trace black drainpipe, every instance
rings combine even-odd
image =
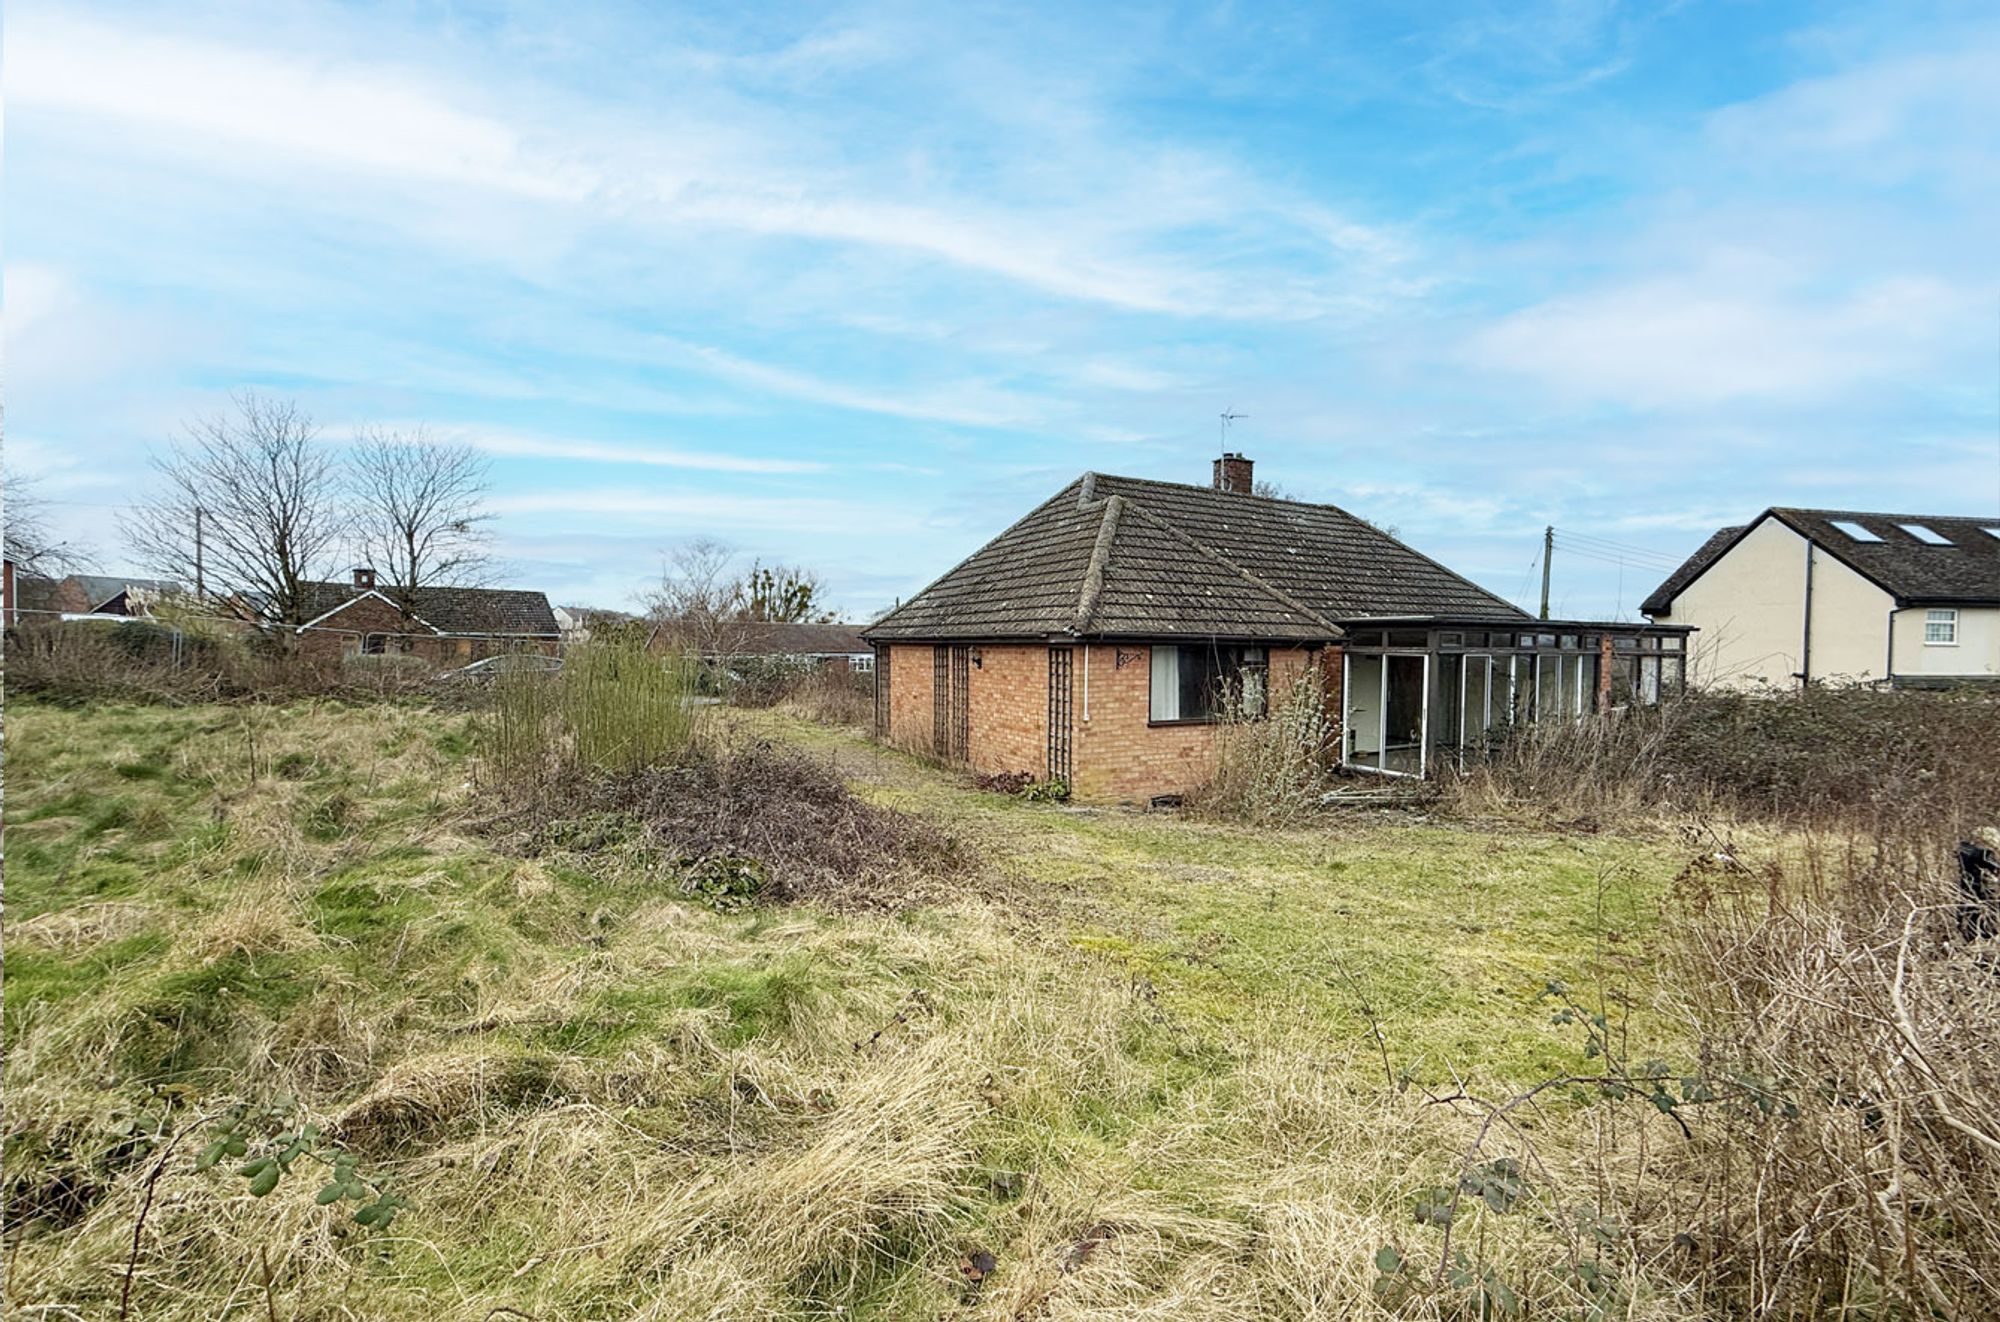
[[[1800,674],[1802,689],[1810,686],[1811,677],[1812,616],[1814,567],[1816,543],[1808,537],[1805,571],[1804,598],[1804,624],[1802,648],[1802,669]]]

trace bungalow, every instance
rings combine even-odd
[[[832,622],[774,622],[752,621],[724,627],[710,659],[725,665],[734,662],[770,662],[788,664],[801,669],[830,669],[863,673],[872,667],[875,653],[853,624]]]
[[[1320,672],[1342,764],[1369,773],[1422,776],[1442,757],[1461,758],[1508,726],[1652,701],[1682,685],[1686,627],[1540,621],[1339,507],[1252,495],[1252,461],[1230,453],[1216,460],[1209,487],[1086,473],[862,634],[875,647],[877,737],[986,772],[1022,772],[1067,781],[1079,797],[1134,801],[1185,792],[1206,779],[1221,720],[1258,717],[1308,667]]]
[[[294,628],[303,651],[340,655],[413,654],[438,664],[457,664],[506,651],[528,649],[555,655],[560,649],[561,631],[545,594],[533,591],[463,587],[419,587],[404,602],[401,595],[377,586],[373,569],[356,567],[349,583],[317,582],[305,584],[308,620]]]
[[[1744,689],[1804,682],[1891,683],[1905,688],[2000,682],[2000,518],[1907,515],[1774,507],[1744,525],[1720,528],[1646,599],[1641,608],[1651,619],[1697,627],[1702,638],[1692,657],[1702,682]]]

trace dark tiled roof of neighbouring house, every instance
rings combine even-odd
[[[1748,524],[1720,528],[1663,581],[1640,606],[1641,613],[1658,616],[1667,612],[1674,597],[1700,574],[1747,530]]]
[[[722,626],[725,635],[724,644],[732,656],[837,656],[869,653],[871,647],[861,636],[857,625],[837,622],[817,623],[756,622],[733,626]]]
[[[1146,480],[1086,473],[864,633],[873,639],[984,638],[1039,636],[1192,636],[1301,641],[1337,639],[1340,620],[1388,616],[1461,616],[1522,620],[1525,613],[1340,508]]]
[[[416,589],[409,603],[410,612],[419,620],[446,634],[543,635],[556,636],[560,632],[546,595],[537,591],[467,587],[425,587]],[[310,621],[372,590],[335,582],[304,583],[305,616]],[[378,585],[373,591],[395,603],[400,600],[398,592]]]
[[[1747,526],[1720,530],[1641,605],[1648,614],[1667,614],[1674,598],[1763,518],[1775,518],[1898,599],[1907,602],[2000,603],[2000,517],[1977,518],[1774,507]],[[1860,540],[1838,527],[1837,522],[1858,525],[1880,540]],[[1943,541],[1934,544],[1908,530],[1911,526],[1928,529]]]
[[[166,595],[179,591],[179,585],[171,581],[118,575],[76,574],[69,578],[78,585],[88,603],[88,608],[94,610],[129,591],[136,590],[143,594]]]

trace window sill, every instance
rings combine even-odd
[[[1922,645],[1926,647],[1956,647],[1959,645],[1956,641],[1948,642],[1943,642],[1927,640]]]
[[[1248,723],[1261,723],[1269,718],[1261,715],[1254,717],[1235,718],[1215,717],[1178,718],[1169,720],[1148,719],[1147,724],[1148,728],[1170,728],[1188,726],[1208,726],[1224,724],[1233,719]]]

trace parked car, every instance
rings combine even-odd
[[[562,658],[541,653],[523,652],[496,655],[473,662],[463,667],[443,673],[438,677],[441,682],[468,683],[489,683],[504,674],[529,673],[556,673],[562,669]]]

